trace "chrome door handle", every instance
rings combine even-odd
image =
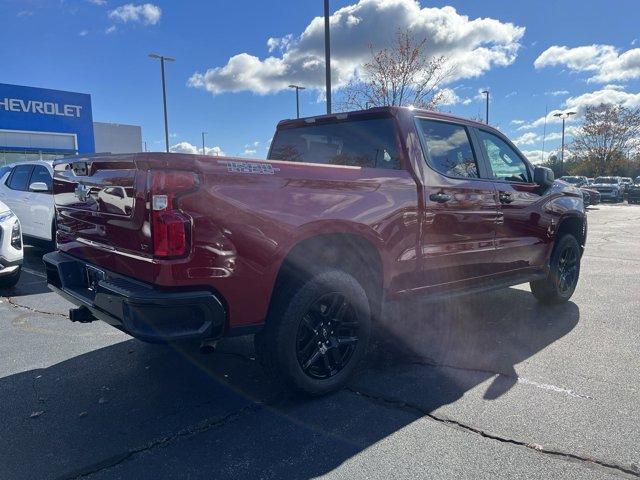
[[[443,203],[447,202],[451,200],[451,196],[442,192],[438,193],[430,194],[429,197],[430,200],[439,203]]]

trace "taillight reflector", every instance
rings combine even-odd
[[[179,210],[175,200],[181,195],[197,187],[197,177],[193,172],[173,171],[151,171],[151,221],[154,257],[177,257],[186,256],[190,250],[191,219]]]
[[[190,220],[178,212],[162,212],[154,211],[152,214],[153,220],[152,227],[153,235],[154,255],[160,257],[173,257],[188,255],[188,243],[187,234],[190,224]]]

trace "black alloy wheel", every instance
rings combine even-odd
[[[359,340],[358,334],[360,327],[357,315],[353,307],[343,294],[336,292],[324,294],[309,306],[307,311],[303,316],[297,331],[296,342],[296,357],[303,372],[308,376],[314,379],[324,380],[332,377],[339,373],[349,362],[352,358]]]
[[[558,284],[558,290],[561,295],[566,295],[574,289],[578,279],[579,267],[579,253],[573,244],[571,244],[564,247],[560,253],[558,267],[558,276],[557,280]]]

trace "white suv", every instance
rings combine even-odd
[[[20,220],[25,243],[49,247],[54,245],[55,235],[55,215],[54,202],[52,194],[52,181],[53,171],[52,162],[39,161],[12,164],[0,168],[0,201],[4,202]]]
[[[0,288],[8,288],[14,286],[19,280],[23,258],[23,253],[20,222],[6,204],[0,202]]]

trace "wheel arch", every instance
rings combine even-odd
[[[345,272],[353,276],[362,286],[367,294],[373,316],[377,316],[380,310],[383,290],[384,267],[379,249],[372,240],[360,232],[346,231],[317,233],[302,238],[291,246],[281,262],[272,291],[268,310],[277,309],[278,292],[285,288],[298,284],[324,268],[334,268]]]
[[[582,252],[586,244],[587,236],[587,221],[586,216],[570,215],[571,216],[566,216],[561,219],[557,228],[555,238],[556,241],[561,238],[565,234],[570,234],[575,237],[580,245]]]

